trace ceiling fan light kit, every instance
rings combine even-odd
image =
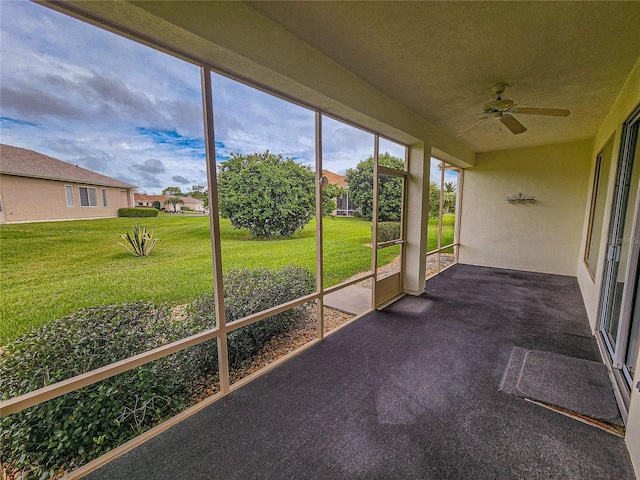
[[[492,118],[499,119],[501,123],[507,127],[513,134],[517,135],[526,132],[527,128],[514,117],[513,114],[542,115],[547,116],[560,116],[565,117],[570,115],[570,111],[566,109],[528,107],[517,107],[513,100],[509,99],[504,99],[500,96],[509,85],[505,83],[500,83],[494,85],[491,89],[494,94],[498,96],[496,99],[485,104],[482,112],[475,114],[465,116],[459,118],[467,118],[471,116],[485,115],[462,130],[455,136],[459,137],[465,134],[477,126],[488,118]],[[447,123],[456,119],[445,122]]]

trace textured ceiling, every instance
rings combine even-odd
[[[461,142],[478,152],[579,140],[594,136],[640,54],[640,2],[325,2],[248,2],[250,6],[394,99],[454,136],[475,119],[464,119],[444,124],[445,120],[480,112],[485,103],[495,98],[489,88],[499,81],[512,85],[503,96],[521,106],[571,109],[572,114],[567,118],[517,115],[528,131],[520,135],[513,135],[498,121],[488,120],[460,138]]]

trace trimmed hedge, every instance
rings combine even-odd
[[[225,291],[225,316],[227,323],[312,293],[315,289],[315,278],[310,270],[296,266],[287,266],[280,270],[258,269],[246,269],[232,270],[224,277]],[[298,309],[291,309],[233,331],[228,334],[228,355],[230,368],[235,368],[248,361],[272,338],[294,329],[302,317],[302,311]],[[188,311],[196,329],[202,330],[216,326],[215,315],[215,302],[213,293],[206,293],[197,298],[191,305]],[[202,350],[200,363],[206,365],[208,369],[217,370],[217,352]],[[209,350],[216,347],[212,345]]]
[[[12,468],[24,469],[42,479],[62,467],[71,470],[99,456],[185,409],[197,392],[199,378],[217,373],[218,358],[216,341],[210,341],[136,368],[92,385],[0,419],[0,457]],[[0,399],[5,400],[216,326],[214,295],[205,293],[188,305],[183,316],[173,317],[169,305],[157,306],[151,303],[133,303],[89,308],[49,323],[5,346],[0,356]],[[226,321],[231,321],[311,293],[315,290],[315,277],[310,271],[299,267],[288,267],[277,271],[263,269],[232,271],[225,276]],[[292,309],[230,333],[228,339],[230,366],[238,366],[248,360],[271,339],[295,328],[303,317],[303,308]]]
[[[385,242],[400,239],[401,233],[401,226],[400,222],[379,222],[378,225],[377,242]]]
[[[159,212],[156,208],[140,207],[136,207],[134,208],[122,208],[118,209],[118,217],[157,217]]]
[[[72,468],[87,462],[148,429],[187,406],[189,381],[198,377],[185,352],[179,353],[142,366],[4,418],[0,420],[0,456],[14,467],[31,470],[38,475],[61,467]],[[7,399],[94,369],[185,336],[181,325],[166,321],[167,309],[159,309],[150,303],[133,303],[86,309],[45,325],[7,345],[0,358],[0,387],[2,399]]]

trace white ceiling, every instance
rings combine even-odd
[[[450,2],[280,2],[248,2],[250,6],[365,80],[387,95],[454,136],[474,120],[469,118],[442,125],[443,120],[480,112],[484,104],[494,98],[489,87],[498,82],[511,84],[504,97],[513,99],[520,106],[570,109],[572,113],[568,118],[521,115],[516,116],[529,130],[521,135],[513,135],[498,121],[488,120],[461,138],[461,142],[478,152],[579,140],[593,137],[634,65],[640,56],[640,2]]]

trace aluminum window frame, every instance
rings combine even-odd
[[[589,274],[594,282],[596,277],[602,242],[602,238],[597,246],[598,252],[595,265],[591,265],[590,257],[592,248],[597,247],[593,243],[594,228],[598,222],[601,233],[603,233],[608,195],[608,187],[610,171],[606,170],[607,168],[610,170],[613,162],[614,152],[614,145],[615,131],[614,134],[610,137],[596,156],[596,162],[594,170],[590,201],[589,215],[584,252],[583,261]],[[596,218],[598,202],[603,200],[604,204],[601,219]],[[611,152],[608,159],[603,156],[609,148]],[[603,168],[603,163],[605,163],[605,170]]]
[[[73,186],[71,185],[64,185],[65,191],[66,204],[68,208],[74,208],[75,206],[75,200],[73,192]]]
[[[97,187],[83,186],[78,186],[79,197],[80,201],[80,207],[94,208],[98,207],[98,202]],[[83,197],[82,193],[83,189],[86,191],[87,205],[83,205]],[[93,193],[93,198],[90,194],[91,190]],[[94,204],[90,204],[92,200],[94,200]]]

